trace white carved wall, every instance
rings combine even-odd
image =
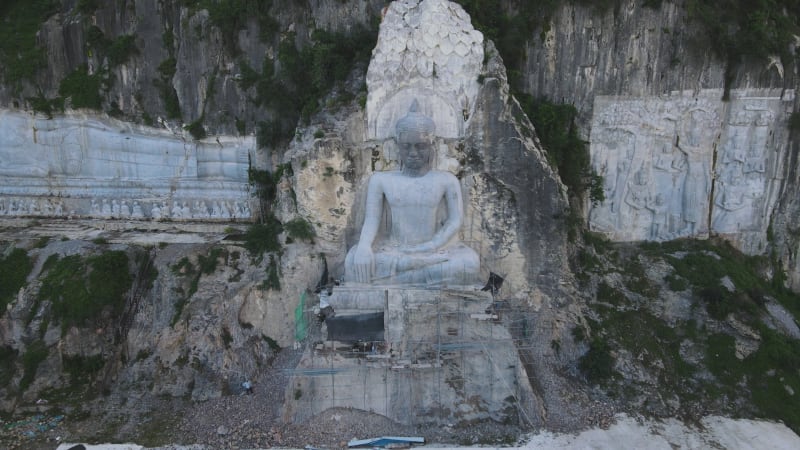
[[[247,174],[250,153],[255,150],[254,138],[222,137],[196,141],[162,130],[76,114],[49,119],[15,111],[0,111],[0,216],[94,217],[135,219],[210,220],[250,219],[252,215]]]
[[[749,254],[764,251],[769,219],[777,198],[781,170],[779,166],[788,138],[787,121],[794,95],[793,91],[767,90],[733,90],[730,101],[723,102],[721,90],[705,90],[698,92],[676,92],[666,96],[641,98],[596,96],[590,139],[590,151],[593,170],[604,177],[605,202],[589,206],[589,223],[592,230],[603,233],[615,241],[666,240],[682,237],[703,237],[713,234],[723,235]]]

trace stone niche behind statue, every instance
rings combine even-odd
[[[345,261],[345,282],[385,286],[399,285],[420,286],[463,286],[477,283],[480,269],[479,257],[475,251],[460,242],[458,236],[463,220],[463,201],[459,180],[451,173],[432,169],[435,125],[432,119],[419,112],[419,104],[414,100],[407,115],[397,122],[396,135],[401,165],[400,170],[374,173],[370,178],[367,188],[364,221],[358,243],[349,251]]]

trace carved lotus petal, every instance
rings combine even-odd
[[[482,42],[483,40],[483,35],[480,31],[474,30],[473,29],[470,33],[472,38],[475,42]]]
[[[409,27],[413,29],[418,28],[420,24],[420,15],[418,14],[407,14],[404,18]]]
[[[426,46],[430,47],[434,47],[439,41],[438,37],[436,34],[430,33],[425,33],[422,37],[422,39]]]
[[[417,69],[423,77],[430,77],[432,74],[433,65],[430,60],[423,58],[419,58],[417,61]]]
[[[469,47],[463,43],[459,42],[454,48],[455,53],[463,57],[467,55],[470,51]]]
[[[454,73],[462,73],[464,68],[463,59],[462,57],[454,53],[449,56],[446,63],[448,70]]]
[[[403,68],[407,71],[410,72],[414,69],[415,65],[415,59],[412,55],[407,55],[402,64]]]
[[[387,62],[385,65],[387,74],[388,73],[394,73],[400,69],[401,65],[401,61],[399,60],[392,60]],[[385,74],[381,74],[379,75],[383,75]]]
[[[432,58],[433,57],[435,52],[435,48],[433,47],[429,47],[425,49],[424,48],[424,53],[428,58]]]
[[[439,47],[440,51],[443,55],[450,55],[453,51],[454,50],[453,45],[448,41],[450,40],[444,40],[440,43]]]

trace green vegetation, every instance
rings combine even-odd
[[[199,140],[204,138],[207,136],[206,131],[202,123],[203,121],[203,117],[200,117],[199,119],[188,124],[183,127],[192,135],[195,140]]]
[[[87,43],[99,56],[108,58],[108,64],[110,68],[124,63],[132,56],[138,53],[138,49],[135,44],[135,35],[120,35],[112,40],[107,38],[100,28],[95,25],[91,25],[87,30]]]
[[[238,32],[246,27],[247,21],[253,17],[257,18],[262,38],[270,36],[277,28],[277,21],[268,13],[272,6],[272,0],[218,0],[214,1],[205,1],[200,3],[209,10],[209,20],[222,32],[223,40],[229,52],[233,54],[238,53]]]
[[[314,237],[316,236],[314,228],[310,222],[302,218],[296,218],[283,225],[289,237],[294,240],[305,240],[313,243]]]
[[[254,259],[260,260],[264,253],[273,252],[279,252],[282,248],[277,236],[283,231],[283,226],[278,220],[271,216],[263,223],[255,224],[249,227],[245,235],[244,247]]]
[[[701,25],[705,38],[697,43],[704,50],[709,49],[727,64],[726,70],[724,99],[728,98],[734,71],[744,60],[766,61],[767,56],[778,55],[785,66],[789,66],[795,61],[791,50],[794,37],[800,29],[800,3],[796,0],[720,0],[712,2],[704,0],[690,0],[686,2],[689,18]]]
[[[108,308],[115,315],[121,313],[126,300],[125,294],[131,288],[132,278],[128,269],[128,256],[122,251],[110,251],[101,254],[83,258],[79,255],[72,255],[61,258],[56,254],[47,259],[43,268],[46,272],[42,280],[38,301],[50,301],[52,305],[51,311],[53,318],[60,321],[63,332],[71,325],[81,326],[90,321],[98,319],[102,311]]]
[[[751,323],[757,319],[766,294],[774,297],[795,314],[800,313],[800,300],[797,295],[764,279],[762,275],[770,264],[766,257],[744,255],[727,242],[719,241],[678,240],[649,246],[650,252],[659,251],[668,255],[664,258],[675,268],[674,281],[670,283],[670,289],[677,282],[676,288],[682,287],[684,279],[686,284],[691,286],[695,298],[701,300],[709,314],[716,319],[722,319],[733,312],[741,319]],[[735,288],[732,292],[721,283],[724,277],[729,277]],[[677,252],[688,252],[686,255]]]
[[[181,116],[181,111],[178,96],[172,83],[172,79],[177,70],[177,62],[175,58],[171,56],[160,63],[157,69],[160,75],[160,79],[154,79],[153,84],[160,92],[160,96],[164,102],[165,111],[169,119],[179,119]]]
[[[34,380],[38,366],[48,357],[48,350],[44,342],[40,340],[37,340],[28,345],[25,352],[22,356],[23,370],[23,374],[19,385],[20,391],[25,391],[27,388]]]
[[[75,8],[80,12],[84,14],[93,14],[99,7],[99,0],[79,0]]]
[[[0,5],[0,72],[5,82],[14,85],[17,90],[23,81],[32,81],[35,72],[46,64],[46,56],[44,51],[36,45],[36,36],[42,22],[58,11],[61,2],[54,0],[4,0]]]
[[[90,382],[103,368],[106,362],[102,354],[90,356],[63,356],[62,361],[64,371],[68,373],[70,377],[70,385],[77,386]]]
[[[81,108],[86,108],[100,110],[102,103],[102,97],[99,90],[106,85],[101,73],[89,74],[87,66],[83,64],[65,77],[61,82],[59,88],[59,95],[63,98],[67,98],[71,99],[71,106],[76,109]]]
[[[531,95],[517,93],[520,104],[534,126],[540,141],[548,156],[550,163],[557,168],[561,179],[568,188],[570,196],[580,198],[588,191],[590,199],[594,204],[605,200],[602,186],[603,182],[602,177],[598,175],[591,169],[588,144],[579,137],[576,122],[577,110],[571,105],[561,105],[552,103],[544,99],[534,99]]]
[[[789,118],[788,125],[788,126],[791,131],[796,133],[796,132],[800,131],[800,112],[792,112]]]
[[[273,352],[277,352],[281,350],[281,348],[277,341],[270,337],[263,334],[262,333],[262,338]]]
[[[727,414],[754,414],[773,420],[781,420],[795,430],[800,429],[800,399],[788,394],[800,390],[800,341],[768,327],[761,319],[767,315],[763,305],[768,297],[777,299],[794,314],[798,313],[800,297],[764,278],[762,273],[769,273],[769,258],[743,255],[726,242],[711,240],[679,240],[661,243],[645,243],[636,247],[617,245],[618,250],[627,253],[624,258],[610,259],[616,252],[598,251],[598,256],[607,269],[596,276],[596,302],[589,302],[590,313],[587,319],[590,331],[589,351],[577,362],[580,373],[592,383],[600,384],[609,396],[641,404],[644,411],[673,414],[699,407]],[[664,313],[656,298],[661,280],[650,279],[644,267],[653,263],[672,265],[673,270],[662,281],[675,291],[691,293],[689,307],[693,318],[688,320],[680,318],[687,312],[658,317]],[[730,328],[731,317],[758,334],[759,340]],[[614,357],[626,360],[624,377],[614,371]],[[576,327],[572,333],[576,343],[586,341],[585,330]],[[623,291],[612,286],[610,279],[621,279],[627,290]],[[640,378],[640,370],[647,374]]]
[[[233,338],[231,334],[229,329],[227,327],[223,327],[221,333],[221,338],[226,349],[230,349]]]
[[[0,257],[0,289],[0,311],[5,311],[8,303],[13,301],[20,289],[25,285],[27,276],[29,275],[33,267],[33,262],[25,250],[18,248],[14,248],[6,257]]]
[[[30,97],[26,98],[34,112],[41,113],[45,115],[48,119],[52,119],[53,112],[58,111],[63,111],[63,99],[59,97],[52,99],[46,98],[41,90],[38,90],[37,97]]]
[[[580,358],[579,363],[579,367],[582,373],[590,383],[597,384],[606,380],[614,374],[614,360],[611,355],[608,343],[601,339],[596,338],[591,341],[589,349],[585,355]]]
[[[0,347],[0,385],[4,386],[8,386],[16,373],[16,367],[15,362],[17,358],[17,352],[12,348],[8,346]]]
[[[269,262],[266,269],[267,277],[262,284],[262,288],[272,290],[280,291],[281,287],[280,282],[280,276],[278,264],[274,255],[270,254],[269,257]]]
[[[177,324],[184,308],[194,294],[197,292],[200,278],[205,274],[211,274],[215,272],[219,263],[219,258],[228,256],[227,252],[221,247],[212,247],[209,251],[208,255],[198,255],[196,268],[187,257],[183,257],[175,264],[170,267],[173,274],[180,276],[189,281],[188,289],[184,289],[185,286],[177,288],[176,291],[180,296],[177,300],[174,306],[175,311],[171,321],[171,326]]]
[[[335,86],[342,83],[355,65],[361,62],[365,67],[376,41],[377,29],[358,28],[348,34],[332,33],[322,30],[315,30],[310,45],[297,49],[294,35],[287,36],[280,44],[277,54],[281,70],[276,74],[274,70],[274,61],[265,58],[261,73],[252,68],[243,60],[239,62],[241,77],[239,81],[241,88],[248,90],[254,87],[255,93],[254,102],[259,106],[266,106],[280,113],[276,119],[259,122],[257,134],[259,146],[276,146],[292,137],[298,120],[302,118],[306,122],[321,106],[321,99]]]

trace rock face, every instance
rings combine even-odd
[[[181,134],[175,135],[165,130],[135,125],[93,115],[74,114],[50,120],[34,117],[11,110],[0,111],[0,215],[17,216],[113,218],[135,220],[251,220],[252,212],[247,170],[249,162],[255,153],[255,138],[222,136],[204,141],[192,141]]]

